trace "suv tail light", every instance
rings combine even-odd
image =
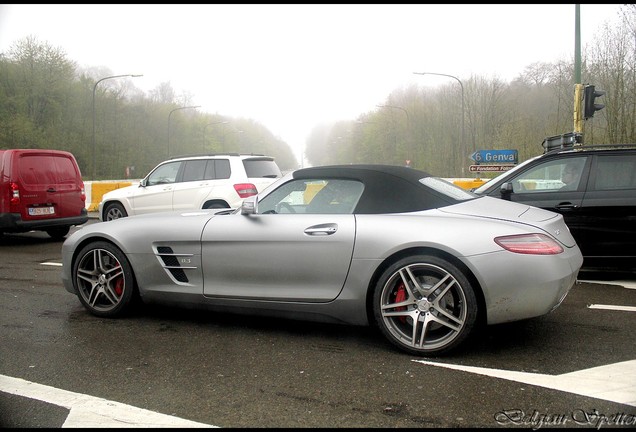
[[[494,240],[498,245],[507,250],[516,253],[524,254],[547,255],[552,255],[562,253],[563,249],[554,239],[544,234],[525,234],[521,235],[516,235],[497,237]]]
[[[80,191],[80,198],[82,201],[86,201],[86,196],[84,184],[82,184]]]
[[[241,183],[239,184],[234,184],[234,188],[241,199],[242,198],[246,198],[257,194],[258,193],[257,189],[255,185],[250,183]]]
[[[20,193],[18,185],[16,183],[12,182],[10,185],[11,194],[10,199],[10,203],[13,204],[19,204],[20,202]]]

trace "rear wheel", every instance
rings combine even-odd
[[[214,202],[209,202],[204,205],[202,209],[223,209],[230,208],[227,204],[227,203],[220,201],[212,201]]]
[[[473,288],[464,274],[454,265],[448,261],[435,256],[420,255],[406,258],[395,263],[384,272],[375,289],[373,301],[374,318],[383,335],[392,343],[410,354],[425,356],[439,355],[455,349],[471,334],[477,321],[478,305]]]
[[[48,228],[46,231],[47,234],[54,239],[59,240],[63,239],[69,232],[71,227],[67,226],[65,227]]]
[[[72,277],[77,290],[80,301],[92,314],[102,317],[113,317],[122,315],[131,309],[134,299],[135,286],[133,273],[129,261],[120,249],[108,242],[99,241],[88,244],[79,253],[73,266]]]
[[[107,221],[113,220],[125,217],[129,216],[128,215],[124,207],[119,203],[113,203],[108,205],[104,211],[104,220]]]

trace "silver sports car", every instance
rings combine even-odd
[[[558,306],[574,284],[583,258],[561,215],[530,206],[472,194],[448,182],[412,168],[380,165],[343,165],[300,169],[283,177],[258,195],[245,200],[239,209],[149,214],[87,225],[68,237],[63,246],[63,284],[92,314],[102,317],[117,317],[131,310],[137,301],[166,303],[180,306],[355,325],[375,325],[390,342],[410,354],[429,356],[444,354],[460,346],[479,325],[502,323],[545,315]]]

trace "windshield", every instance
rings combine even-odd
[[[539,155],[529,159],[516,166],[512,169],[498,176],[493,179],[488,181],[474,190],[474,194],[483,194],[487,192],[493,185],[493,180],[502,181],[504,181],[526,165],[535,160],[541,157],[543,155]]]

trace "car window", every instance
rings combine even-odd
[[[176,179],[179,169],[182,163],[180,160],[176,162],[172,162],[166,163],[156,168],[148,177],[147,185],[163,184],[170,183],[174,183]]]
[[[537,166],[525,172],[513,179],[513,190],[517,193],[536,193],[556,191],[576,190],[579,188],[583,171],[585,165],[586,157],[573,157],[548,161]]]
[[[263,214],[278,213],[300,213],[323,214],[352,214],[362,194],[364,187],[360,181],[333,179],[326,180],[310,179],[289,181],[262,199],[258,205],[258,211]]]
[[[193,160],[184,162],[184,170],[182,180],[184,182],[202,180],[204,177],[207,161],[205,160]]]
[[[273,160],[263,159],[246,159],[242,161],[248,178],[276,178],[281,177],[281,172],[277,164]]]
[[[615,156],[599,155],[598,161],[595,184],[590,187],[591,190],[605,191],[610,190],[632,189],[636,187],[636,155],[625,155]]]

